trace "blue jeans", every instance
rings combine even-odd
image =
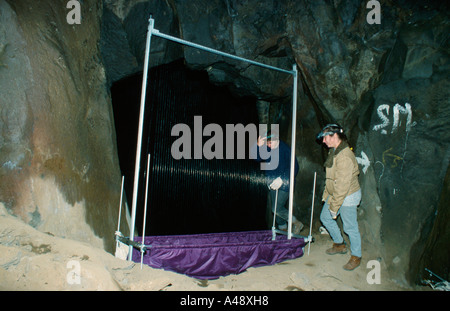
[[[343,228],[344,232],[348,235],[350,242],[350,249],[353,256],[361,257],[361,237],[358,226],[357,217],[357,205],[346,206],[342,205],[338,211],[337,215],[341,217],[343,224]],[[329,233],[334,243],[340,244],[344,242],[340,229],[337,224],[336,220],[332,218],[329,210],[328,199],[324,204],[321,212],[320,219],[323,224]]]

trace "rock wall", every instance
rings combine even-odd
[[[52,1],[0,1],[0,29],[1,51],[0,82],[1,104],[0,199],[10,211],[38,229],[59,236],[81,240],[112,251],[119,203],[120,183],[112,110],[106,87],[105,74],[99,51],[101,4],[97,1],[84,1],[82,8],[82,24],[69,25],[65,19],[69,11],[64,2],[57,5]]]

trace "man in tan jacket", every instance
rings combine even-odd
[[[360,265],[361,257],[361,238],[358,226],[357,217],[357,208],[361,199],[361,193],[360,186],[358,181],[359,169],[354,153],[348,146],[347,139],[342,128],[336,124],[329,124],[317,135],[317,139],[325,144],[329,149],[328,157],[324,165],[326,169],[326,176],[325,187],[322,199],[325,202],[320,216],[321,221],[329,233],[334,243],[332,247],[326,251],[329,255],[340,254],[345,254],[347,250],[345,243],[340,230],[336,222],[338,216],[342,218],[344,232],[349,236],[351,253],[351,257],[349,261],[343,268],[346,270],[353,270]]]

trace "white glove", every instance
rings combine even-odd
[[[270,185],[269,188],[273,190],[277,190],[282,186],[283,182],[281,178],[280,177],[276,178]]]

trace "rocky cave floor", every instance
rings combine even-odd
[[[199,280],[178,274],[144,266],[142,270],[139,264],[135,264],[116,258],[111,254],[82,242],[62,238],[38,231],[8,213],[4,207],[0,206],[0,277],[0,290],[55,290],[82,291],[86,290],[165,291],[389,291],[432,290],[426,286],[414,288],[392,282],[381,267],[380,284],[368,284],[367,276],[371,269],[367,267],[367,262],[372,259],[369,254],[363,258],[361,266],[351,272],[343,270],[342,266],[347,262],[350,254],[329,256],[324,253],[331,243],[328,235],[316,234],[308,256],[306,245],[305,253],[302,257],[271,266],[252,268],[238,275],[232,275],[213,280]],[[69,278],[78,267],[81,275],[80,283]]]

